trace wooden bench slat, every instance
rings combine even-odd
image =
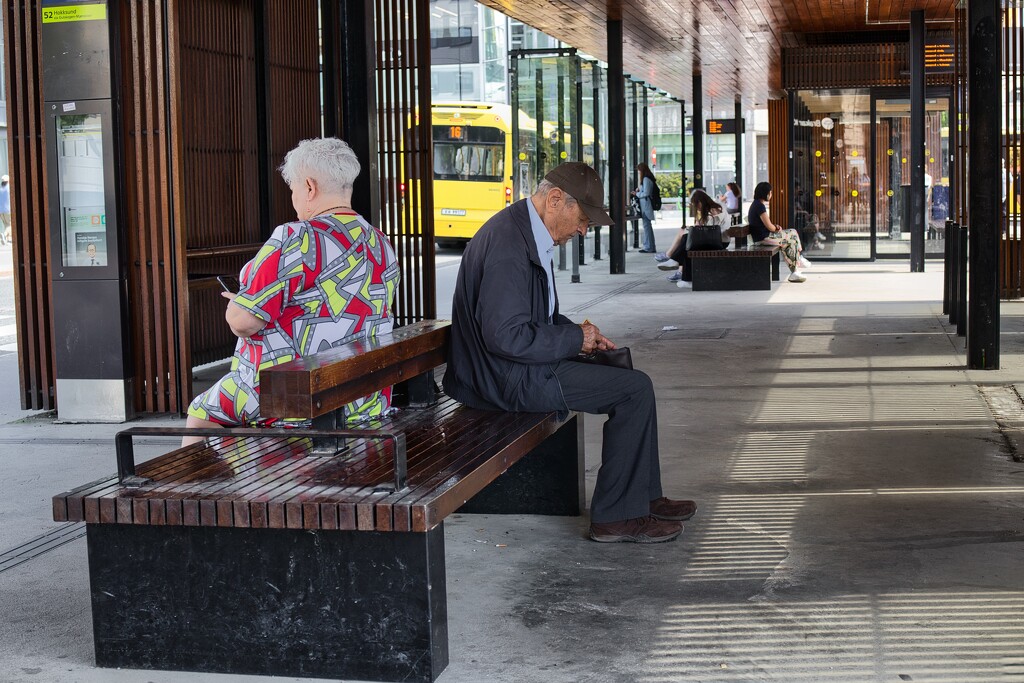
[[[287,432],[257,439],[224,438],[199,450],[177,450],[187,467],[161,455],[145,473],[156,478],[151,486],[130,489],[117,486],[116,477],[92,484],[103,493],[83,500],[94,512],[86,515],[97,522],[286,528],[356,528],[386,530],[425,530],[463,503],[470,490],[486,485],[559,425],[552,416],[472,410],[446,398],[435,408],[403,411],[394,419],[380,422],[386,428],[400,427],[407,432],[410,487],[398,493],[374,492],[374,487],[391,482],[393,463],[389,443],[354,442],[340,459],[306,456],[307,446],[285,441]],[[100,514],[100,504],[114,514]],[[236,458],[228,467],[223,458]]]

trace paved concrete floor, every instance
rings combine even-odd
[[[526,682],[825,681],[1024,681],[1024,402],[1024,304],[1004,303],[1001,371],[966,372],[963,344],[941,314],[941,264],[928,263],[928,273],[910,274],[905,264],[817,264],[804,284],[780,283],[770,292],[693,293],[666,283],[648,257],[630,251],[626,275],[608,276],[607,261],[583,267],[580,285],[558,275],[563,309],[574,319],[590,318],[609,336],[631,346],[637,366],[652,375],[658,392],[663,474],[667,493],[697,499],[701,507],[678,542],[653,546],[599,545],[585,540],[587,519],[458,515],[446,523],[451,662],[441,683]],[[93,665],[84,540],[78,538],[5,571],[0,563],[0,682],[256,682],[268,678],[96,669]],[[59,425],[43,415],[0,427],[0,460],[4,474],[0,549],[12,548],[57,527],[49,518],[52,494],[107,474],[115,467],[109,438],[117,427]],[[587,420],[588,482],[600,463],[600,419]],[[455,266],[447,265],[438,280],[454,277]],[[659,242],[667,246],[671,231],[659,230]]]

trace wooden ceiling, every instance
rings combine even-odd
[[[956,0],[479,0],[485,4],[546,33],[602,61],[607,61],[606,20],[621,19],[623,24],[625,71],[636,79],[665,90],[673,96],[692,101],[692,74],[702,73],[705,108],[731,112],[737,98],[742,100],[744,107],[765,106],[768,97],[781,95],[782,49],[810,41],[843,43],[865,32],[907,31],[910,10],[924,9],[928,28],[952,28]]]

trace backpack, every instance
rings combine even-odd
[[[661,210],[662,206],[662,199],[660,194],[660,190],[656,182],[652,180],[653,188],[653,193],[650,197],[653,211],[657,211]]]

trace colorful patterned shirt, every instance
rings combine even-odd
[[[241,291],[232,301],[268,324],[249,338],[239,338],[229,373],[192,402],[189,415],[226,425],[273,423],[259,417],[259,374],[263,369],[352,341],[392,331],[393,325],[392,304],[400,276],[396,254],[384,234],[356,214],[339,214],[278,226],[271,237],[240,273]],[[345,406],[346,421],[355,422],[382,414],[390,407],[391,391],[390,386]]]

